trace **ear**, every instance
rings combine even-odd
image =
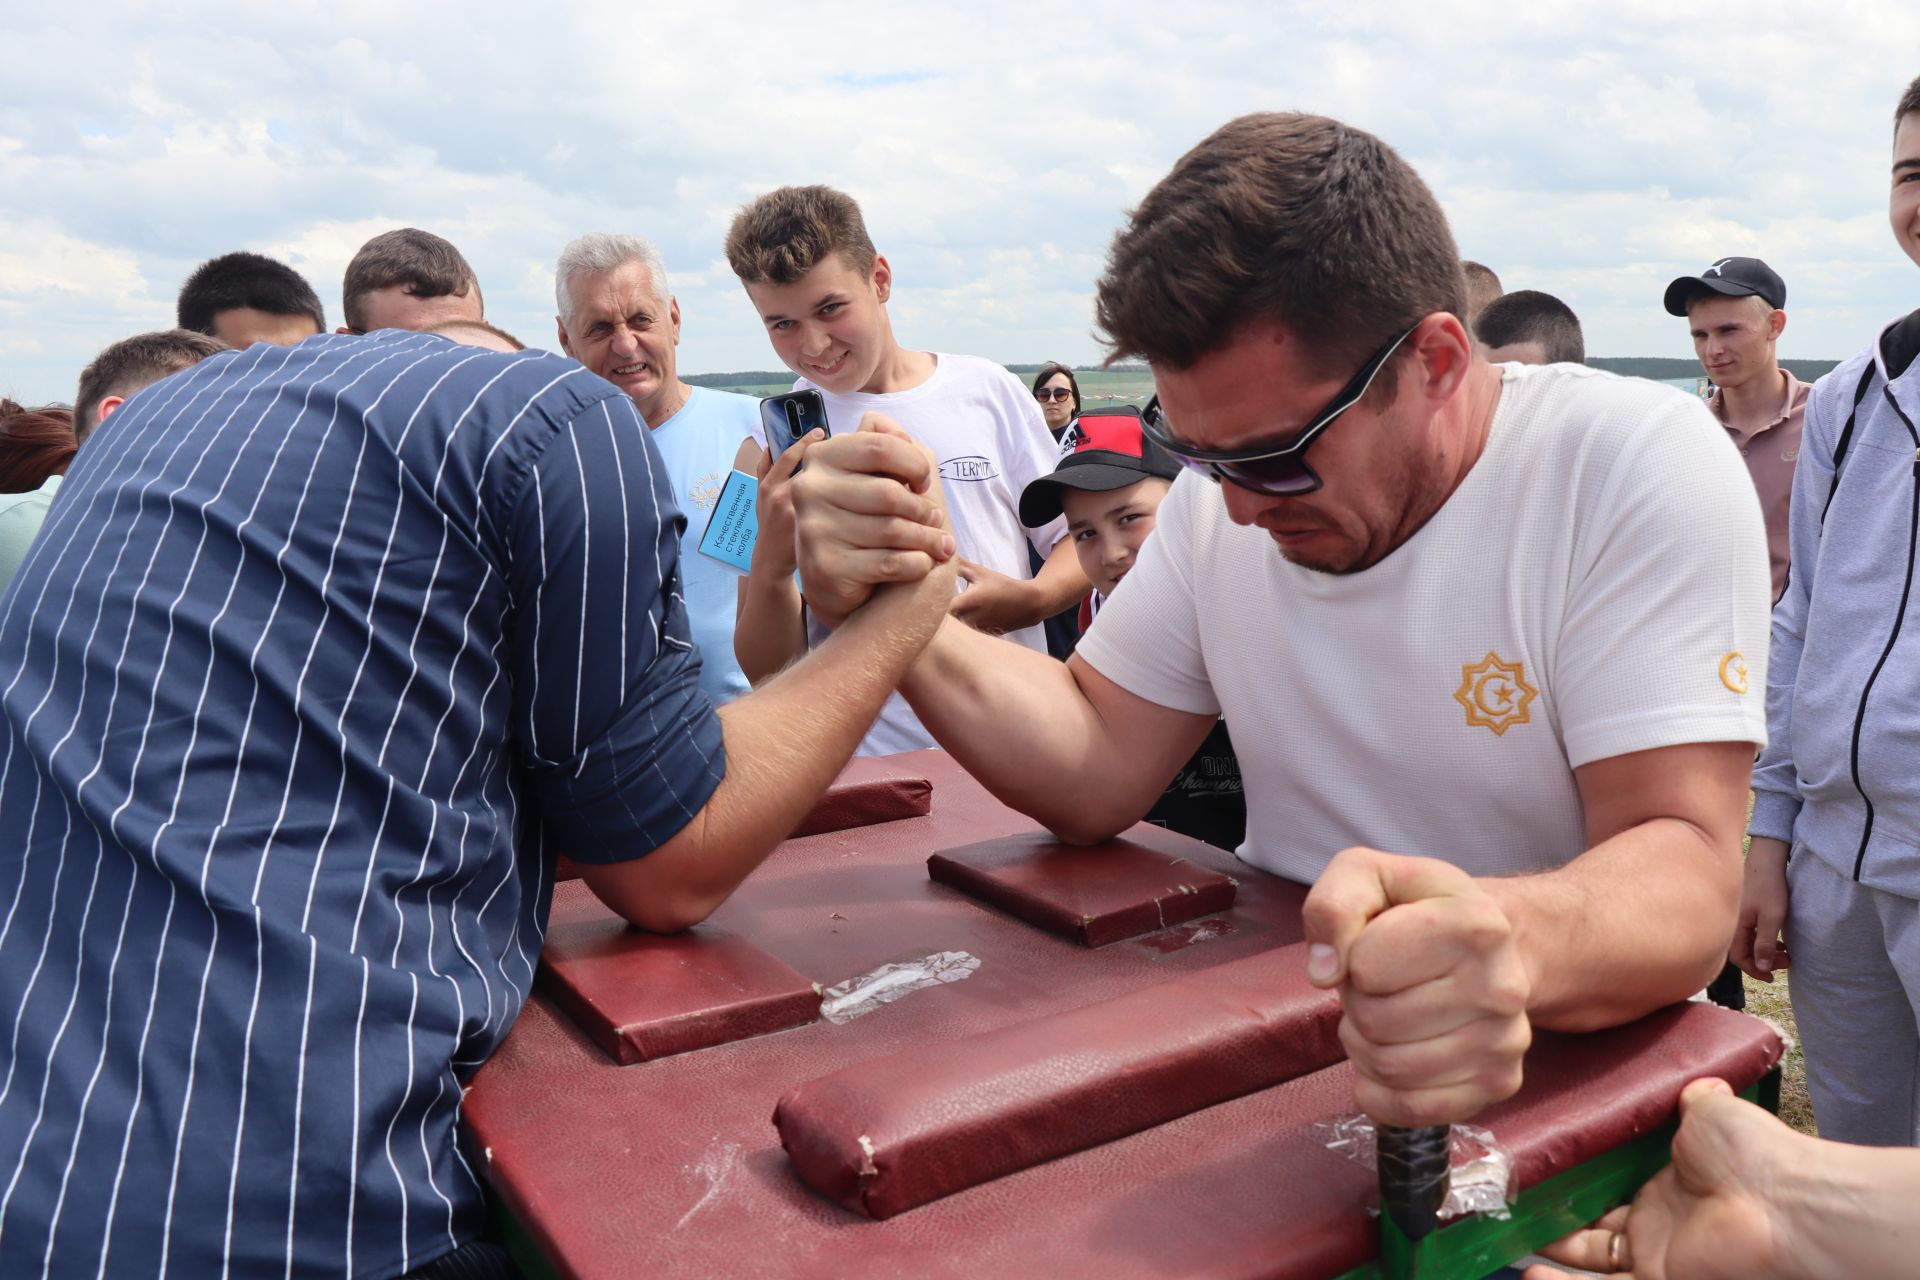
[[[1460,319],[1450,313],[1435,312],[1422,319],[1405,343],[1413,348],[1423,396],[1436,404],[1449,400],[1464,382],[1473,355],[1474,345]]]
[[[561,317],[555,316],[559,344],[561,348],[567,355],[578,359],[572,349],[564,321]]]
[[[1770,340],[1778,339],[1786,326],[1787,316],[1785,310],[1775,309],[1769,315],[1769,336]]]
[[[876,254],[871,272],[871,279],[878,301],[883,304],[889,300],[891,281],[891,268],[884,256]]]
[[[126,397],[115,395],[109,395],[101,400],[98,404],[96,422],[90,426],[96,427],[126,402]]]
[[[677,346],[680,340],[681,324],[680,310],[678,306],[677,297],[670,298],[669,314],[673,343]]]
[[[336,328],[334,332],[337,335],[354,335],[357,331],[347,326],[343,325]]]

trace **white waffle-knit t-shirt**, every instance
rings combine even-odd
[[[1317,573],[1286,561],[1265,530],[1233,524],[1216,484],[1183,474],[1160,509],[1155,534],[1076,650],[1085,661],[1135,695],[1173,709],[1226,716],[1247,789],[1248,824],[1243,861],[1309,883],[1342,848],[1358,845],[1447,859],[1480,876],[1540,871],[1564,864],[1587,848],[1574,767],[1666,745],[1718,741],[1763,742],[1770,585],[1765,534],[1756,496],[1736,450],[1699,400],[1657,384],[1566,366],[1507,367],[1485,451],[1444,507],[1410,539],[1373,568],[1346,576]]]

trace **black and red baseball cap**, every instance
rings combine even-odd
[[[1020,497],[1019,512],[1022,523],[1030,528],[1044,525],[1063,514],[1062,489],[1100,492],[1120,489],[1150,476],[1173,480],[1181,470],[1179,462],[1143,434],[1138,410],[1130,408],[1088,410],[1077,419],[1064,443],[1070,446],[1052,473],[1028,483]]]

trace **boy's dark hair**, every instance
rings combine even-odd
[[[326,324],[321,302],[309,283],[289,266],[259,254],[241,251],[216,257],[200,265],[184,282],[177,301],[177,326],[212,336],[214,316],[221,311],[249,308],[275,315],[310,315],[319,331],[325,332]]]
[[[1497,298],[1481,311],[1474,324],[1475,335],[1482,345],[1491,348],[1503,347],[1522,342],[1537,342],[1542,345],[1547,361],[1555,363],[1584,363],[1584,339],[1576,313],[1557,297],[1537,290],[1517,290]]]
[[[1111,345],[1111,359],[1141,357],[1153,364],[1183,369],[1228,341],[1239,327],[1255,319],[1278,322],[1304,338],[1326,372],[1344,375],[1392,337],[1435,311],[1464,315],[1465,290],[1458,252],[1443,213],[1424,182],[1394,151],[1372,135],[1328,118],[1294,113],[1263,113],[1232,120],[1185,155],[1145,199],[1113,242],[1097,294],[1097,318]]]
[[[1908,114],[1920,113],[1920,77],[1916,77],[1907,87],[1898,104],[1894,116],[1894,126],[1896,130]]]
[[[84,440],[97,424],[95,420],[100,402],[111,396],[128,397],[147,386],[229,348],[224,343],[200,333],[182,328],[141,334],[121,340],[101,351],[80,375],[73,413],[73,430],[77,440]]]
[[[1057,375],[1064,375],[1068,380],[1072,393],[1074,413],[1078,414],[1082,406],[1082,395],[1073,371],[1069,366],[1058,362],[1049,362],[1041,367],[1031,383],[1031,391],[1037,394],[1042,385]]]
[[[800,279],[834,251],[863,276],[871,271],[876,254],[857,203],[848,195],[823,185],[783,187],[754,199],[738,212],[725,239],[725,252],[732,270],[743,283],[785,285]]]
[[[365,332],[364,297],[377,290],[401,284],[415,297],[467,296],[469,289],[484,306],[476,276],[467,260],[451,242],[423,230],[406,226],[373,237],[358,250],[346,268],[342,292],[344,323],[356,332]]]
[[[39,489],[50,475],[64,474],[78,447],[73,433],[71,411],[59,406],[28,408],[8,399],[0,399],[0,493],[27,493]]]

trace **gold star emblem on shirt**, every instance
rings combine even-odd
[[[1530,705],[1539,691],[1525,680],[1523,664],[1506,662],[1491,650],[1481,662],[1462,665],[1462,685],[1452,694],[1465,710],[1468,727],[1486,727],[1498,736],[1514,725],[1530,722]]]

